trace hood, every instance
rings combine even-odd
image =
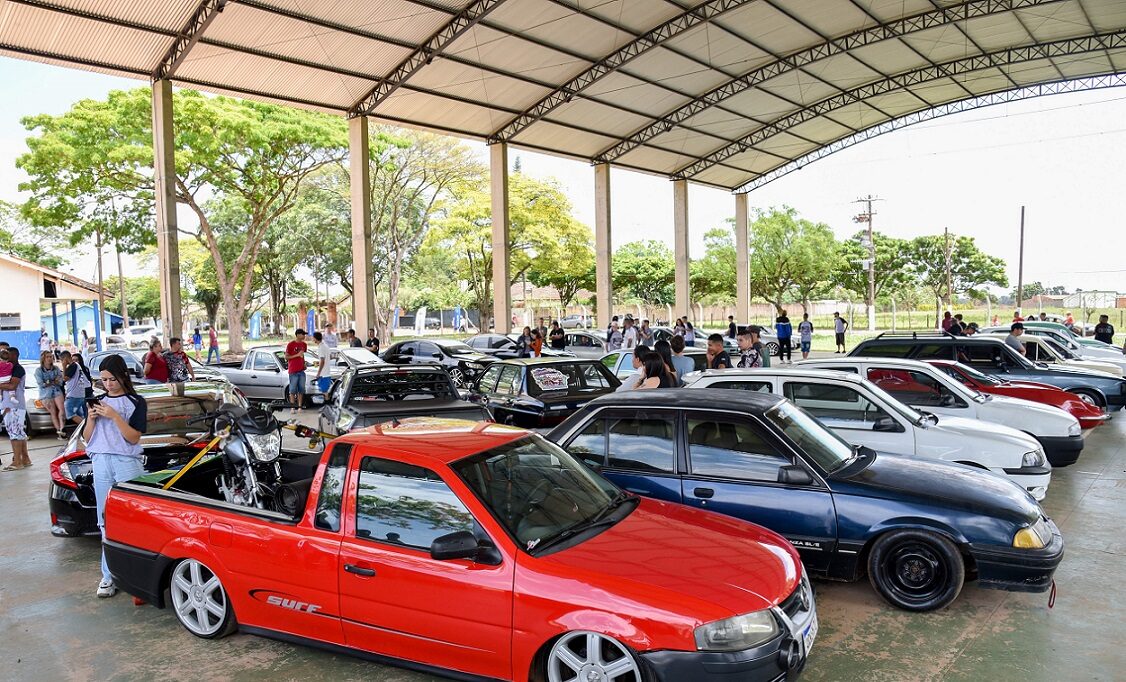
[[[830,486],[836,494],[851,494],[903,502],[905,497],[929,505],[973,512],[984,517],[1000,518],[1018,525],[1025,525],[1035,522],[1041,515],[1040,507],[1027,492],[1004,476],[972,467],[934,460],[912,458],[882,453],[871,455],[871,463],[850,475],[834,476],[830,479]]]
[[[558,571],[578,580],[594,593],[608,592],[628,599],[637,605],[671,610],[702,623],[768,608],[784,600],[798,587],[802,569],[798,554],[784,538],[760,526],[718,514],[642,497],[637,508],[621,521],[600,534],[571,547],[535,559],[537,570]]]
[[[987,396],[987,401],[979,406],[984,413],[991,413],[992,420],[1004,423],[1032,423],[1037,426],[1032,431],[1041,435],[1053,435],[1050,431],[1065,430],[1077,421],[1074,417],[1058,407],[1016,397],[1001,395]]]
[[[1040,448],[1039,443],[1031,436],[1008,426],[977,420],[955,417],[938,416],[938,425],[931,424],[927,428],[933,431],[945,432],[948,437],[952,438],[951,443],[957,442],[958,439],[967,439],[984,438],[1010,446],[1024,448],[1020,454]]]
[[[1036,382],[1019,380],[1006,381],[1001,377],[995,377],[1004,382],[996,387],[992,386],[988,387],[991,391],[995,389],[1008,389],[1029,390],[1048,391],[1065,392],[1061,388],[1048,384]]]
[[[1120,379],[1122,378],[1111,373],[1097,370],[1077,367],[1072,365],[1059,364],[1050,365],[1046,368],[1037,366],[1036,370],[1043,371],[1050,371],[1054,374],[1081,377],[1111,379]],[[1000,374],[999,378],[1005,379],[1005,374]]]

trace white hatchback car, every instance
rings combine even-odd
[[[896,399],[874,384],[851,372],[786,367],[771,369],[741,369],[711,370],[685,375],[689,388],[724,388],[767,392],[783,396],[804,409],[851,443],[887,453],[936,459],[964,464],[1006,476],[1026,490],[1038,501],[1044,498],[1051,479],[1051,467],[1041,446],[1032,436],[1002,425],[917,411]]]
[[[1057,407],[1013,397],[983,394],[966,386],[931,364],[913,360],[872,357],[844,357],[803,361],[796,364],[803,367],[845,371],[856,373],[874,383],[900,401],[913,407],[943,416],[968,418],[1008,426],[1033,436],[1043,447],[1050,463],[1073,463],[1084,446],[1080,424],[1074,416]]]
[[[1091,371],[1102,372],[1118,377],[1123,377],[1126,360],[1120,360],[1117,364],[1101,359],[1081,358],[1061,347],[1052,340],[1047,337],[1025,334],[1019,338],[1026,348],[1025,357],[1031,362],[1063,367],[1068,367]],[[982,334],[984,335],[1004,339],[1009,335],[1006,333]]]

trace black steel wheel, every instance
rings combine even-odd
[[[965,578],[965,567],[963,559],[956,546],[948,539],[938,533],[922,530],[896,530],[888,533],[877,539],[871,548],[868,558],[869,580],[878,593],[893,606],[910,611],[929,611],[944,608],[955,600],[961,591]]]

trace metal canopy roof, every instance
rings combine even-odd
[[[732,190],[748,190],[835,150],[912,121],[998,101],[1074,88],[1076,78],[1126,73],[1126,2],[1115,0],[473,0],[0,0],[0,54],[140,78],[170,78],[178,85],[412,126],[619,166]],[[1083,87],[1122,85],[1121,76]]]

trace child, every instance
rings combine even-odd
[[[9,355],[7,347],[0,348],[0,384],[8,382],[11,378],[13,369],[13,365],[9,360]],[[10,401],[14,401],[14,397],[13,392],[3,390],[0,394],[0,403],[3,407],[2,414],[6,414],[10,408]]]

